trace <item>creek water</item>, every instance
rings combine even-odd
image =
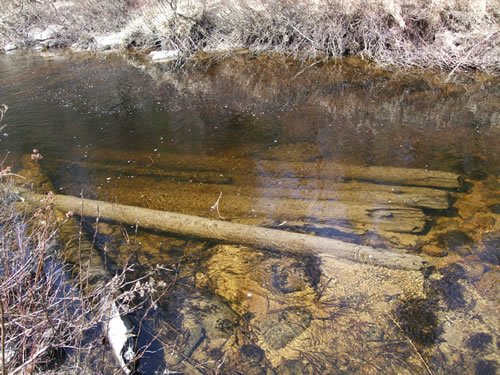
[[[147,231],[121,224],[85,219],[84,226],[90,239],[96,232],[96,248],[112,274],[128,261],[134,268],[133,278],[148,275],[156,282],[157,309],[149,311],[147,329],[156,339],[156,353],[143,356],[140,365],[143,373],[167,370],[190,374],[226,373],[231,374],[439,374],[443,373],[494,374],[499,370],[500,337],[498,327],[500,213],[500,86],[497,78],[477,75],[462,76],[447,84],[440,73],[412,71],[392,73],[353,58],[322,64],[301,64],[281,58],[238,55],[218,61],[200,59],[196,65],[179,69],[150,63],[129,55],[20,54],[0,55],[0,102],[8,105],[0,149],[5,164],[22,174],[23,161],[36,147],[43,156],[40,165],[59,193],[321,236],[422,256],[430,267],[425,272],[378,267],[315,254],[304,256]],[[417,176],[434,171],[447,172],[437,176],[445,183],[421,182]],[[404,179],[401,168],[411,168],[410,177]]]

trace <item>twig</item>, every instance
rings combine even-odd
[[[417,354],[421,361],[424,365],[427,371],[430,375],[436,375],[430,368],[418,349],[407,335],[405,335],[406,338],[410,344]],[[389,319],[399,328],[401,332],[405,332],[404,331],[398,322],[389,314],[388,315]]]
[[[210,211],[213,211],[215,208],[218,215],[219,219],[224,220],[226,220],[220,215],[219,208],[219,203],[222,196],[222,192],[220,192],[220,194],[217,200],[213,206],[212,205]]]
[[[24,179],[26,180],[27,178],[17,174],[13,173],[4,173],[6,174],[1,174],[1,177],[6,176],[13,176]]]
[[[305,71],[310,68],[314,66],[315,65],[319,64],[321,61],[322,60],[317,61],[304,68],[292,77],[291,81],[295,79]]]
[[[50,344],[45,346],[34,354],[29,360],[25,362],[14,370],[15,371],[12,371],[11,375],[13,375],[22,370],[33,362],[44,353],[49,349],[50,349],[52,345]]]
[[[2,375],[6,375],[5,346],[5,322],[4,315],[3,300],[0,300],[0,308],[1,330],[0,335],[1,333],[1,351],[2,371]]]
[[[0,107],[0,123],[2,120],[4,115],[8,110],[8,106],[4,104],[3,103]]]
[[[460,60],[457,64],[449,74],[446,79],[445,82],[448,82],[451,77],[455,72],[469,57],[475,48],[480,45],[486,42],[494,35],[498,33],[498,31],[491,33],[489,36],[482,41],[479,42],[472,47],[464,58]]]

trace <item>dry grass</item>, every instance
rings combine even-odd
[[[67,46],[79,41],[82,46],[91,44],[94,36],[114,31],[123,27],[128,19],[131,0],[115,0],[111,1],[91,0],[67,1],[39,0],[5,0],[0,7],[0,42],[5,41],[15,43],[19,45],[30,46],[34,43],[32,36],[34,32],[40,32],[44,30],[50,25],[58,25],[62,27],[57,34],[57,41],[60,46]]]
[[[301,0],[120,0],[114,1],[82,0],[70,6],[61,1],[5,0],[0,19],[0,42],[16,41],[30,44],[29,33],[35,28],[42,29],[50,24],[63,25],[59,37],[63,45],[78,42],[80,46],[92,47],[93,38],[98,34],[123,30],[123,46],[140,46],[146,48],[159,45],[164,49],[177,49],[186,57],[193,56],[200,50],[230,50],[234,48],[249,48],[253,53],[268,52],[288,55],[298,58],[334,58],[349,54],[358,54],[379,64],[400,67],[444,68],[452,71],[474,69],[498,74],[500,55],[500,32],[498,26],[500,15],[500,4],[498,0],[412,0],[408,1],[386,0]]]
[[[92,350],[104,351],[97,329],[108,318],[105,311],[96,312],[96,307],[102,299],[110,293],[117,293],[120,282],[114,280],[102,288],[94,290],[92,294],[84,294],[68,282],[68,271],[64,266],[59,254],[59,244],[57,238],[57,223],[50,221],[51,211],[50,207],[36,212],[32,217],[17,214],[15,204],[18,199],[9,186],[2,185],[0,189],[1,212],[0,217],[0,294],[2,333],[2,353],[0,357],[5,373],[14,374],[50,371],[48,365],[53,364],[55,359],[62,354],[72,353],[72,363],[75,369],[83,369],[90,365],[87,353]]]
[[[500,55],[500,34],[498,26],[500,4],[496,1],[472,0],[455,1],[451,0],[375,1],[358,1],[328,0],[323,1],[263,0],[258,2],[241,0],[197,2],[199,6],[190,8],[190,12],[174,7],[190,1],[162,1],[145,0],[142,9],[143,33],[153,35],[152,39],[160,41],[163,49],[177,49],[189,55],[198,50],[229,48],[249,48],[253,53],[268,52],[289,55],[298,58],[335,58],[350,54],[357,54],[383,65],[402,67],[442,68],[452,70],[475,69],[498,74]]]

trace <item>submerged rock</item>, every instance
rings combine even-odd
[[[300,311],[288,311],[284,310],[273,314],[269,314],[263,317],[259,320],[255,320],[253,324],[261,333],[261,337],[265,344],[274,350],[278,350],[284,347],[301,334],[310,326],[312,317],[309,313]]]
[[[447,255],[447,251],[443,248],[439,246],[428,244],[429,245],[424,245],[422,248],[422,252],[427,255],[435,257],[442,257]]]
[[[438,241],[440,245],[447,248],[451,251],[457,252],[459,254],[464,256],[471,253],[469,246],[474,240],[467,234],[462,231],[458,230],[453,230],[448,232],[440,234],[438,237]]]

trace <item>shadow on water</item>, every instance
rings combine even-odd
[[[23,156],[37,147],[44,156],[41,165],[59,193],[181,213],[325,237],[425,257],[428,273],[370,266],[325,256],[300,257],[281,252],[181,237],[100,221],[95,243],[112,274],[128,259],[134,262],[133,278],[147,275],[166,282],[156,309],[148,312],[141,343],[153,343],[141,366],[144,374],[160,368],[192,374],[232,373],[259,374],[445,373],[492,374],[498,371],[500,338],[497,321],[499,266],[499,105],[498,78],[479,75],[447,84],[439,74],[418,72],[392,73],[352,58],[305,68],[280,57],[237,56],[196,68],[172,72],[137,60],[112,54],[101,56],[65,54],[31,55],[0,55],[0,100],[9,105],[8,136],[1,139],[0,150],[16,168]],[[89,218],[84,226],[90,237],[95,231],[95,221]]]

